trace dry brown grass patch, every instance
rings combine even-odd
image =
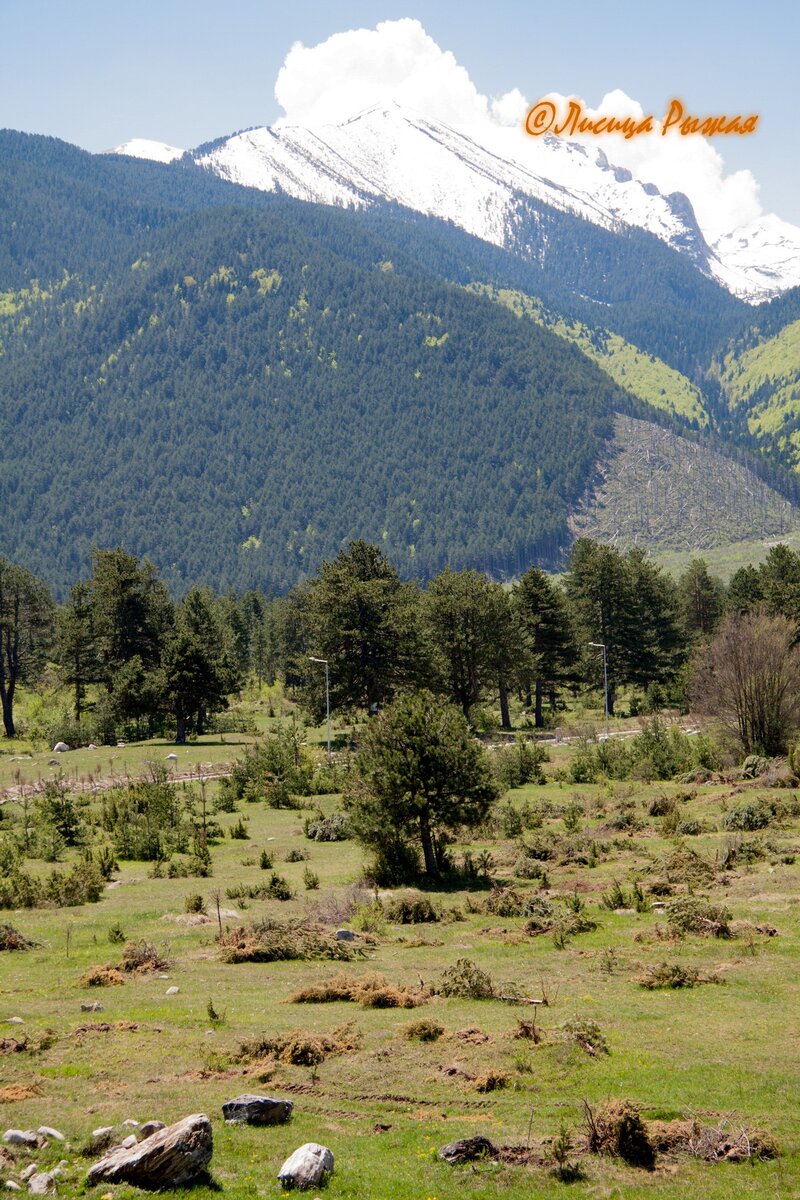
[[[322,1003],[342,1001],[357,1002],[363,1007],[374,1008],[413,1008],[427,1000],[427,993],[420,989],[414,991],[392,984],[382,974],[370,973],[360,977],[349,976],[342,974],[299,990],[290,997],[291,1003]]]
[[[116,968],[109,963],[104,966],[96,965],[91,966],[79,977],[78,986],[83,987],[97,987],[120,986],[125,983],[124,975]]]
[[[361,1033],[351,1022],[338,1028],[330,1035],[299,1029],[278,1035],[265,1035],[259,1039],[241,1044],[238,1055],[239,1061],[255,1061],[260,1069],[264,1069],[266,1060],[270,1059],[291,1065],[316,1066],[330,1056],[351,1053],[360,1049],[362,1038]]]
[[[20,1084],[11,1084],[0,1088],[0,1103],[9,1103],[27,1100],[41,1094],[40,1090],[36,1085]]]

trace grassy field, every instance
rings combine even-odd
[[[337,1158],[327,1196],[441,1200],[459,1197],[681,1197],[800,1196],[797,1084],[800,1054],[794,1016],[800,1009],[798,896],[799,806],[792,791],[727,780],[701,785],[626,783],[573,785],[552,780],[511,792],[512,804],[527,813],[526,843],[551,845],[544,883],[515,876],[521,846],[498,827],[473,843],[451,848],[457,862],[465,849],[492,854],[489,873],[523,896],[579,898],[596,928],[565,939],[525,933],[526,917],[485,912],[489,882],[428,894],[444,919],[416,926],[391,924],[361,881],[363,856],[354,842],[316,843],[304,837],[303,814],[252,803],[217,818],[227,830],[245,816],[249,840],[223,837],[213,849],[213,878],[152,878],[147,862],[123,862],[100,902],[78,908],[24,910],[0,915],[38,944],[28,952],[0,953],[0,1021],[19,1016],[24,1024],[0,1024],[0,1123],[3,1129],[52,1125],[66,1133],[69,1147],[54,1144],[34,1156],[40,1164],[68,1161],[59,1194],[82,1194],[88,1159],[79,1155],[93,1129],[131,1119],[172,1121],[195,1111],[209,1112],[215,1129],[211,1180],[192,1195],[278,1196],[277,1169],[292,1150],[305,1141],[322,1141]],[[660,1154],[653,1172],[580,1150],[582,1101],[594,1105],[610,1098],[630,1099],[652,1120],[695,1115],[702,1123],[767,1128],[782,1150],[773,1160],[709,1163],[681,1153]],[[379,971],[391,984],[424,994],[435,988],[443,970],[465,957],[488,973],[500,993],[549,1000],[548,1006],[431,996],[417,1008],[365,1008],[356,1003],[290,1003],[293,992],[343,973],[358,977]],[[260,919],[358,929],[353,962],[221,962],[212,890],[221,891],[222,923],[228,929]],[[726,906],[743,925],[733,937],[668,937],[664,909],[610,911],[600,902],[618,880],[624,891],[673,874],[671,899],[691,890]],[[122,948],[107,936],[118,925],[128,940],[148,938],[171,964],[158,974],[128,975],[123,986],[88,988],[78,982],[87,968],[119,962]],[[332,1037],[348,1048],[311,1067],[241,1055],[241,1043],[294,1031]],[[276,1128],[227,1127],[219,1109],[224,1100],[249,1090],[295,1101],[292,1123]],[[443,1142],[475,1134],[531,1151],[528,1165],[489,1161],[453,1168],[435,1157]],[[705,986],[648,992],[636,982],[645,970],[666,960],[715,981]],[[295,893],[291,901],[228,899],[226,890],[264,882],[263,849]],[[726,811],[773,800],[779,812],[760,833],[735,835],[719,828]],[[554,1178],[551,1141],[563,1123],[571,1131],[583,1178],[568,1185]],[[567,1026],[594,1022],[609,1051],[579,1044]],[[681,841],[657,810],[665,806],[702,831]],[[444,1027],[436,1041],[409,1040],[404,1030],[424,1018]],[[699,855],[705,878],[686,881],[687,848]],[[209,918],[186,915],[186,897],[200,892]],[[203,745],[204,762],[231,752],[234,736],[223,745]],[[535,1017],[538,1039],[519,1037],[520,1023]],[[104,1197],[134,1197],[136,1188],[101,1188]],[[319,876],[319,889],[304,890],[305,869]],[[6,1044],[25,1035],[31,1048],[17,1053]],[[723,871],[721,855],[735,847],[740,856]],[[563,766],[570,751],[562,748],[548,770]],[[340,801],[328,796],[317,803],[330,812]],[[129,748],[143,757],[164,746]],[[96,1001],[102,1012],[81,1012],[81,1005]],[[303,861],[285,861],[292,850],[308,854]],[[496,1090],[479,1090],[493,1074]],[[10,801],[0,827],[14,817]],[[17,1171],[30,1159],[17,1151]],[[777,928],[775,937],[753,927]]]

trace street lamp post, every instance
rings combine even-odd
[[[325,668],[326,706],[327,730],[327,754],[329,766],[331,762],[331,734],[330,711],[329,672],[329,661],[318,657],[309,656],[309,660],[315,663],[323,664]]]
[[[588,645],[593,648],[600,648],[603,653],[604,691],[604,705],[605,727],[606,739],[609,735],[609,716],[608,693],[607,649],[605,644],[599,643],[589,642]]]

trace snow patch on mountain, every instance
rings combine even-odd
[[[164,163],[169,163],[180,157],[186,152],[182,149],[174,147],[167,144],[153,140],[140,138],[134,138],[108,152],[143,159]]]
[[[189,153],[197,164],[232,182],[269,191],[280,190],[297,199],[356,208],[382,198],[452,222],[481,239],[513,250],[520,246],[519,216],[531,199],[613,230],[629,225],[647,231],[692,259],[697,268],[752,304],[800,283],[800,229],[771,216],[761,217],[708,246],[689,200],[683,193],[662,194],[655,185],[638,180],[628,169],[611,164],[601,149],[549,135],[536,139],[523,137],[518,129],[488,123],[458,129],[388,101],[374,106],[340,123],[313,127],[281,125],[248,130]],[[183,152],[138,138],[115,151],[169,162]]]

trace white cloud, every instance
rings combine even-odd
[[[286,113],[278,123],[312,126],[341,122],[375,104],[393,100],[424,115],[480,135],[480,127],[489,137],[501,127],[506,130],[503,140],[504,151],[535,170],[538,142],[521,131],[529,103],[516,87],[496,99],[483,96],[451,52],[442,50],[416,19],[379,22],[375,29],[361,29],[340,33],[313,47],[293,44],[278,75],[274,94]],[[660,135],[660,113],[656,113],[656,131],[626,140],[620,135],[587,136],[576,140],[604,151],[610,162],[628,168],[640,181],[653,183],[663,192],[683,191],[692,202],[701,228],[710,242],[761,215],[758,184],[749,169],[726,174],[724,160],[711,142],[699,136]],[[618,89],[608,92],[594,111],[584,102],[585,111],[641,118],[646,114],[639,103]],[[566,105],[567,97],[549,97]],[[512,136],[515,124],[520,137]]]

